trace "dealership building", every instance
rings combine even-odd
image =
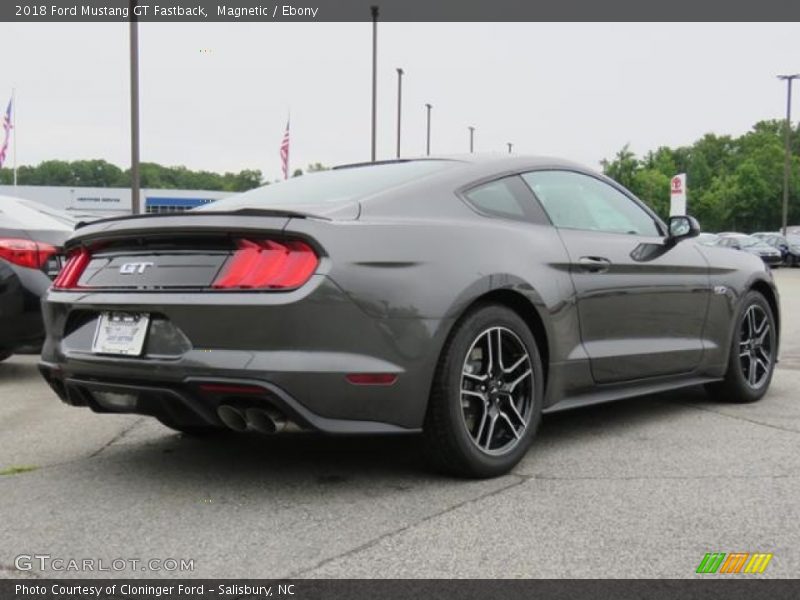
[[[0,196],[10,196],[31,200],[82,218],[100,218],[132,214],[131,190],[126,188],[73,187],[63,186],[22,186],[0,185]],[[140,213],[161,213],[180,212],[215,201],[232,193],[227,192],[204,190],[185,190],[143,188],[140,192],[138,203]]]

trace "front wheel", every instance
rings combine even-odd
[[[543,369],[536,342],[528,326],[517,313],[501,305],[483,304],[470,311],[457,323],[446,344],[439,361],[424,426],[424,435],[430,459],[438,469],[452,474],[471,477],[492,477],[506,473],[520,461],[530,445],[541,416],[543,393]]]
[[[736,403],[756,402],[766,393],[772,378],[777,357],[777,331],[774,317],[771,307],[763,295],[756,291],[749,291],[743,300],[735,325],[727,371],[724,380],[707,386],[712,396],[721,401]]]

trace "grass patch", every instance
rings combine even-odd
[[[0,470],[0,476],[9,475],[14,475],[34,471],[40,467],[34,466],[12,466]]]

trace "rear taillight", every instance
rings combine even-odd
[[[11,238],[0,238],[0,258],[19,266],[35,269],[41,269],[51,257],[55,255],[57,251],[54,247],[48,244],[25,239]]]
[[[291,289],[299,287],[307,281],[315,271],[318,265],[318,257],[310,246],[300,241],[291,241],[280,243],[270,240],[252,240],[242,239],[237,241],[237,249],[212,284],[213,289]]]
[[[78,287],[78,281],[92,258],[89,250],[83,247],[69,253],[68,258],[64,266],[54,281],[53,286],[54,289],[73,289]]]

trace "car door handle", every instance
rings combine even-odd
[[[608,271],[611,264],[611,261],[603,257],[585,257],[580,258],[578,261],[579,266],[582,271],[592,273],[602,273]]]

